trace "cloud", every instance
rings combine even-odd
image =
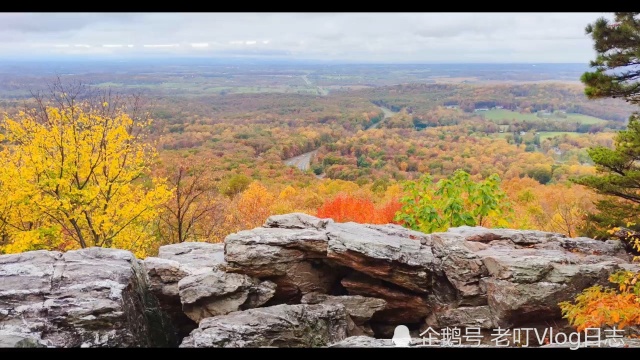
[[[0,56],[8,54],[39,56],[68,52],[73,54],[94,53],[99,49],[101,54],[125,54],[138,57],[153,56],[161,48],[166,56],[173,54],[203,56],[229,53],[268,57],[277,54],[293,58],[313,58],[321,60],[377,61],[398,62],[449,62],[472,61],[495,62],[575,62],[586,63],[594,57],[592,42],[584,32],[585,26],[605,14],[597,13],[130,13],[0,13]],[[67,49],[54,46],[72,44]]]
[[[175,48],[181,46],[178,44],[146,44],[142,46],[145,48]]]
[[[28,33],[44,33],[61,32],[77,30],[81,30],[86,27],[90,27],[100,23],[108,23],[112,25],[116,25],[120,23],[134,21],[137,15],[133,14],[124,14],[70,13],[0,13],[0,32],[5,31],[10,31]]]

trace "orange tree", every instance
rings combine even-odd
[[[381,224],[394,223],[394,217],[396,213],[402,205],[398,201],[394,199],[378,208],[374,204],[371,200],[347,194],[341,194],[332,199],[325,202],[318,210],[316,216],[323,218],[331,218],[338,222],[347,222],[351,221],[360,223]]]

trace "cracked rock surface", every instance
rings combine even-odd
[[[0,256],[0,347],[144,347],[172,346],[191,347],[390,347],[395,327],[405,325],[414,339],[427,328],[472,327],[486,332],[492,329],[525,327],[567,329],[557,303],[572,299],[585,288],[598,284],[606,285],[610,274],[620,269],[639,270],[621,242],[569,237],[560,234],[529,230],[495,229],[463,226],[439,233],[424,234],[393,225],[373,225],[336,222],[299,213],[271,216],[263,226],[229,235],[223,244],[185,243],[160,247],[159,256],[138,260],[128,251],[94,248],[66,252],[38,251]]]
[[[150,293],[142,266],[130,252],[116,249],[89,248],[64,253],[48,251],[36,251],[0,256],[0,343],[9,346],[39,347],[43,346],[62,347],[138,347],[173,346],[176,342],[170,322],[158,305],[158,300]]]

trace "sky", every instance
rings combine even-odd
[[[271,59],[309,59],[325,61],[404,63],[586,63],[595,56],[591,39],[585,33],[585,26],[602,16],[612,18],[608,13],[0,13],[0,57],[51,59],[59,57],[86,58],[203,57],[245,57]]]

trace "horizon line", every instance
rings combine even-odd
[[[340,59],[332,60],[308,58],[283,58],[259,57],[237,56],[218,57],[186,56],[159,57],[155,56],[128,57],[113,56],[84,56],[80,57],[64,56],[37,57],[25,56],[17,56],[13,57],[4,57],[0,58],[0,63],[33,62],[70,61],[78,62],[105,61],[117,62],[132,61],[138,62],[151,61],[161,61],[165,62],[191,60],[208,61],[243,61],[268,62],[311,63],[326,63],[350,65],[448,65],[455,64],[462,65],[466,64],[479,65],[562,65],[582,65],[586,67],[590,67],[588,62],[562,62],[544,61],[540,62],[526,61],[497,62],[483,61],[474,62],[472,61],[412,61],[408,62],[398,61],[380,61],[350,60]]]

